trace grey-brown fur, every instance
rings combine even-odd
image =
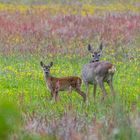
[[[94,98],[95,100],[96,93],[96,89],[97,85],[99,85],[104,95],[103,98],[105,97],[107,93],[106,92],[104,85],[104,82],[107,82],[110,87],[112,94],[115,95],[114,89],[113,86],[113,76],[115,72],[115,70],[116,70],[114,65],[107,61],[96,61],[98,62],[93,61],[95,62],[89,63],[84,65],[82,71],[82,78],[86,86],[86,92],[88,96],[89,89],[88,91],[89,85],[90,84],[94,85],[94,90],[93,95],[94,93]],[[94,53],[93,51],[92,53]]]

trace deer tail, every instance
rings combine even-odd
[[[108,72],[111,74],[114,74],[116,70],[116,68],[113,64],[112,66],[109,70],[108,68]]]

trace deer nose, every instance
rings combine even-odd
[[[47,74],[50,72],[46,71],[44,72]]]
[[[99,59],[95,59],[96,62],[100,60]]]

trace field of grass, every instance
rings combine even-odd
[[[85,4],[82,8],[78,6],[62,5],[47,5],[32,7],[21,5],[14,6],[9,4],[0,4],[0,139],[27,140],[84,140],[132,140],[139,140],[140,138],[140,87],[140,16],[139,7],[129,4],[126,6],[118,3],[117,5],[90,5]],[[109,61],[115,65],[117,70],[114,76],[114,87],[117,95],[114,100],[107,84],[106,87],[108,94],[104,101],[101,101],[102,93],[98,87],[97,91],[96,102],[94,102],[93,95],[93,85],[90,86],[90,98],[84,103],[82,99],[76,92],[68,93],[67,91],[59,93],[60,101],[56,102],[50,99],[50,92],[46,86],[42,70],[40,64],[40,60],[47,64],[52,61],[54,64],[51,70],[52,75],[58,77],[68,76],[72,75],[81,77],[81,70],[83,65],[90,62],[91,56],[87,50],[87,45],[90,43],[97,49],[102,40],[104,46],[101,61],[105,60]],[[86,91],[84,83],[82,85],[82,91]]]

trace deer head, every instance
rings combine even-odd
[[[53,62],[50,62],[50,64],[46,65],[41,61],[40,64],[45,74],[49,75],[50,73],[50,69],[53,65]]]
[[[100,60],[100,57],[102,53],[102,49],[103,47],[102,43],[101,43],[98,50],[96,51],[94,51],[93,47],[89,44],[87,48],[88,48],[88,50],[92,55],[92,60],[89,62],[96,62]]]

